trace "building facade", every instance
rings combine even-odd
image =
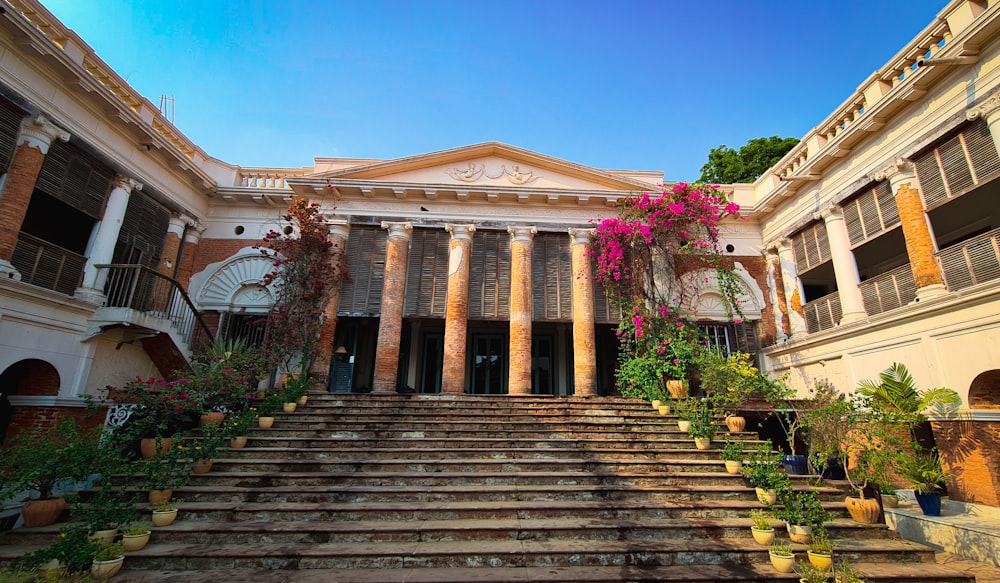
[[[614,214],[620,198],[660,187],[661,172],[596,169],[495,142],[392,160],[317,158],[309,168],[247,168],[214,159],[179,131],[36,0],[7,1],[0,18],[0,337],[0,406],[12,429],[51,423],[54,415],[82,413],[83,397],[104,386],[184,368],[193,346],[211,337],[257,339],[275,292],[263,281],[272,264],[253,248],[269,230],[284,227],[279,217],[292,199],[302,196],[323,206],[334,248],[350,274],[329,306],[314,373],[333,392],[599,395],[613,392],[617,316],[592,278],[586,247],[592,221]],[[847,390],[898,361],[906,364],[922,387],[947,386],[959,392],[965,404],[957,416],[935,418],[935,432],[950,467],[962,469],[952,491],[959,498],[1000,505],[1000,348],[1000,253],[996,175],[1000,174],[1000,6],[982,1],[954,0],[916,38],[870,77],[776,166],[754,183],[724,186],[745,217],[723,224],[722,243],[742,279],[743,324],[728,323],[710,278],[687,308],[719,345],[760,353],[762,365],[805,391],[813,378],[825,377]]]

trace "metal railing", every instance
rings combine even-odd
[[[106,272],[107,277],[104,289],[107,298],[104,306],[110,308],[129,308],[152,316],[168,319],[180,337],[187,343],[187,347],[192,350],[199,349],[212,341],[212,334],[181,285],[175,280],[142,265],[117,264],[95,266],[100,271]]]
[[[86,260],[83,256],[23,232],[19,232],[11,262],[21,275],[21,281],[69,295],[73,294],[81,281]]]
[[[907,264],[862,282],[859,286],[863,298],[865,309],[868,315],[873,315],[904,306],[913,301],[916,295],[916,288],[912,272],[911,266]]]
[[[1000,229],[996,229],[972,238],[954,246],[941,250],[937,254],[947,286],[950,291],[955,291],[1000,278],[1000,245],[997,240],[1000,236]]]
[[[832,328],[838,324],[842,316],[842,310],[838,291],[802,305],[807,325],[808,332],[812,333]]]

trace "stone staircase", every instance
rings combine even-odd
[[[177,523],[153,531],[153,540],[144,550],[130,554],[117,581],[172,582],[246,581],[357,582],[597,582],[644,581],[797,580],[798,576],[778,574],[770,565],[766,549],[751,540],[747,512],[761,506],[740,476],[726,474],[715,443],[712,450],[699,452],[670,416],[660,416],[644,402],[622,399],[337,395],[312,395],[306,408],[280,417],[271,430],[255,430],[246,449],[224,451],[209,474],[197,475],[176,495],[184,500]],[[857,524],[845,514],[841,490],[796,477],[795,487],[816,489],[835,518],[829,529],[837,544],[835,560],[846,558],[871,581],[964,581],[973,579],[934,562],[932,549],[897,539],[886,527]],[[51,542],[57,526],[13,531],[0,540],[0,560]],[[757,437],[746,432],[732,437],[752,441]],[[805,560],[804,547],[798,546],[798,558]]]

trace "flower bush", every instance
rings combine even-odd
[[[101,454],[99,446],[99,428],[85,429],[79,427],[74,419],[70,418],[53,427],[32,429],[18,434],[0,451],[0,499],[10,498],[31,490],[37,491],[40,498],[52,498],[56,484],[64,479],[81,480],[90,475],[98,464]]]

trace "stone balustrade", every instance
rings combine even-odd
[[[309,173],[310,169],[259,168],[240,168],[237,177],[237,185],[248,188],[261,189],[290,189],[286,182],[287,178],[303,176]]]

